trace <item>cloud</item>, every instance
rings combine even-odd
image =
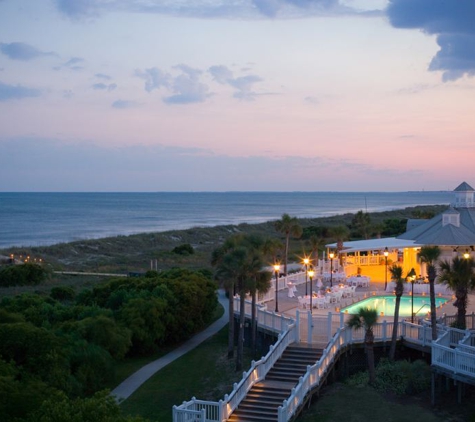
[[[108,80],[108,81],[112,79],[112,77],[106,74],[98,73],[96,73],[95,76],[96,77],[100,79],[107,80]]]
[[[41,95],[41,91],[36,89],[20,86],[22,85],[10,85],[0,82],[0,101],[6,101],[18,99],[22,99],[34,97],[37,97]]]
[[[161,87],[167,88],[170,86],[171,76],[168,74],[155,67],[148,69],[143,70],[145,71],[136,70],[134,75],[144,80],[145,80],[145,91],[150,92]]]
[[[367,9],[363,10],[350,7],[342,0],[207,0],[90,0],[56,0],[56,6],[60,13],[73,20],[80,21],[95,19],[106,13],[121,11],[122,12],[145,13],[200,18],[239,18],[243,19],[270,18],[306,18],[314,16],[329,16],[344,15],[379,16],[383,13],[378,9]]]
[[[86,61],[82,58],[78,57],[72,57],[72,58],[68,60],[60,66],[54,67],[54,70],[61,70],[62,67],[65,67],[71,70],[75,71],[79,71],[84,69],[83,65]]]
[[[116,109],[123,109],[134,108],[138,106],[139,105],[137,102],[125,100],[117,100],[112,103],[112,107]]]
[[[313,105],[317,105],[320,104],[320,100],[316,97],[312,96],[308,96],[303,100],[308,103]]]
[[[100,16],[101,12],[109,8],[116,8],[119,2],[115,1],[104,2],[103,0],[56,0],[56,5],[59,11],[68,17],[74,20],[82,20],[90,18],[94,18]]]
[[[459,79],[465,75],[470,76],[475,75],[475,2],[471,0],[448,1],[444,0],[391,0],[386,11],[392,26],[399,28],[419,29],[428,34],[436,35],[440,49],[429,64],[429,71],[443,71],[443,82]]]
[[[93,84],[92,87],[95,90],[107,90],[109,93],[117,88],[117,84],[113,83],[109,84],[99,83],[95,83],[97,84]]]
[[[236,90],[232,97],[243,100],[250,101],[254,100],[257,95],[262,95],[253,91],[253,86],[257,83],[263,81],[263,79],[256,75],[248,75],[239,77],[235,77],[232,71],[224,65],[217,65],[209,67],[208,71],[212,76],[215,81],[221,84],[226,84],[232,87]]]
[[[199,78],[202,73],[200,70],[189,67],[185,65],[179,65],[174,67],[184,72],[180,75],[174,78],[171,89],[175,94],[164,98],[164,102],[168,104],[184,104],[204,102],[210,95],[208,86],[200,82]]]
[[[40,57],[49,56],[53,56],[57,57],[57,54],[53,52],[45,52],[41,51],[34,47],[28,44],[20,42],[14,42],[10,43],[0,43],[0,51],[9,58],[13,60],[25,61],[29,61]]]
[[[174,69],[181,71],[181,74],[174,76],[155,67],[148,69],[135,71],[135,76],[145,80],[145,91],[150,92],[156,89],[164,88],[174,94],[163,97],[163,101],[167,104],[185,104],[202,102],[206,100],[210,95],[208,86],[200,82],[202,71],[183,64],[174,66]]]

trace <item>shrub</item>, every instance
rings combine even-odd
[[[4,267],[0,269],[0,286],[4,287],[24,285],[37,285],[46,280],[48,273],[45,268],[40,265],[32,263],[26,263],[19,265],[12,265]]]
[[[51,289],[50,296],[52,298],[59,301],[71,301],[73,300],[75,296],[75,292],[73,288],[64,286],[58,286],[60,287],[55,287]]]
[[[191,245],[187,243],[188,244],[183,244],[174,248],[172,251],[173,253],[181,255],[189,255],[194,254],[194,249]]]

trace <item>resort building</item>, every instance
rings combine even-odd
[[[475,190],[467,183],[463,181],[454,191],[454,199],[445,211],[430,219],[409,219],[407,223],[407,232],[397,237],[344,242],[340,258],[347,275],[356,274],[363,274],[382,281],[387,275],[387,266],[397,262],[403,267],[403,274],[408,274],[412,268],[421,279],[427,276],[425,265],[418,258],[418,252],[422,246],[437,245],[441,250],[440,260],[450,260],[457,254],[464,256],[475,256]],[[327,244],[328,251],[336,251],[337,243]]]

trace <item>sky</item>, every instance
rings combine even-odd
[[[0,0],[0,191],[52,192],[157,191],[369,191],[452,190],[464,180],[475,187],[475,0]]]

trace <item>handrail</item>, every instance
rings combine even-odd
[[[205,409],[205,422],[224,422],[236,408],[254,384],[265,378],[269,370],[280,357],[287,346],[298,339],[297,327],[299,323],[291,319],[263,309],[258,309],[257,316],[259,325],[276,332],[280,333],[277,342],[271,346],[269,352],[257,362],[253,361],[249,370],[243,373],[243,378],[239,383],[235,384],[232,392],[219,402],[207,402],[194,399],[179,406],[173,406],[173,422],[182,422],[189,421],[191,416]],[[457,373],[473,376],[475,369],[475,348],[469,344],[473,338],[470,332],[444,326],[437,325],[438,337],[436,341],[432,341],[430,325],[419,325],[404,321],[399,321],[398,326],[399,335],[407,341],[425,346],[430,346],[432,350],[432,365],[442,367]],[[364,342],[364,329],[354,330],[342,325],[331,339],[318,362],[311,366],[307,366],[307,371],[299,380],[297,386],[292,389],[290,397],[278,408],[278,422],[287,422],[296,412],[310,390],[320,382],[333,363],[342,347],[355,343]],[[374,337],[376,341],[390,341],[393,323],[384,322],[375,324],[373,328]],[[244,311],[248,315],[249,304],[247,302]],[[235,305],[235,311],[239,313],[239,307]],[[454,349],[449,346],[459,346]]]

